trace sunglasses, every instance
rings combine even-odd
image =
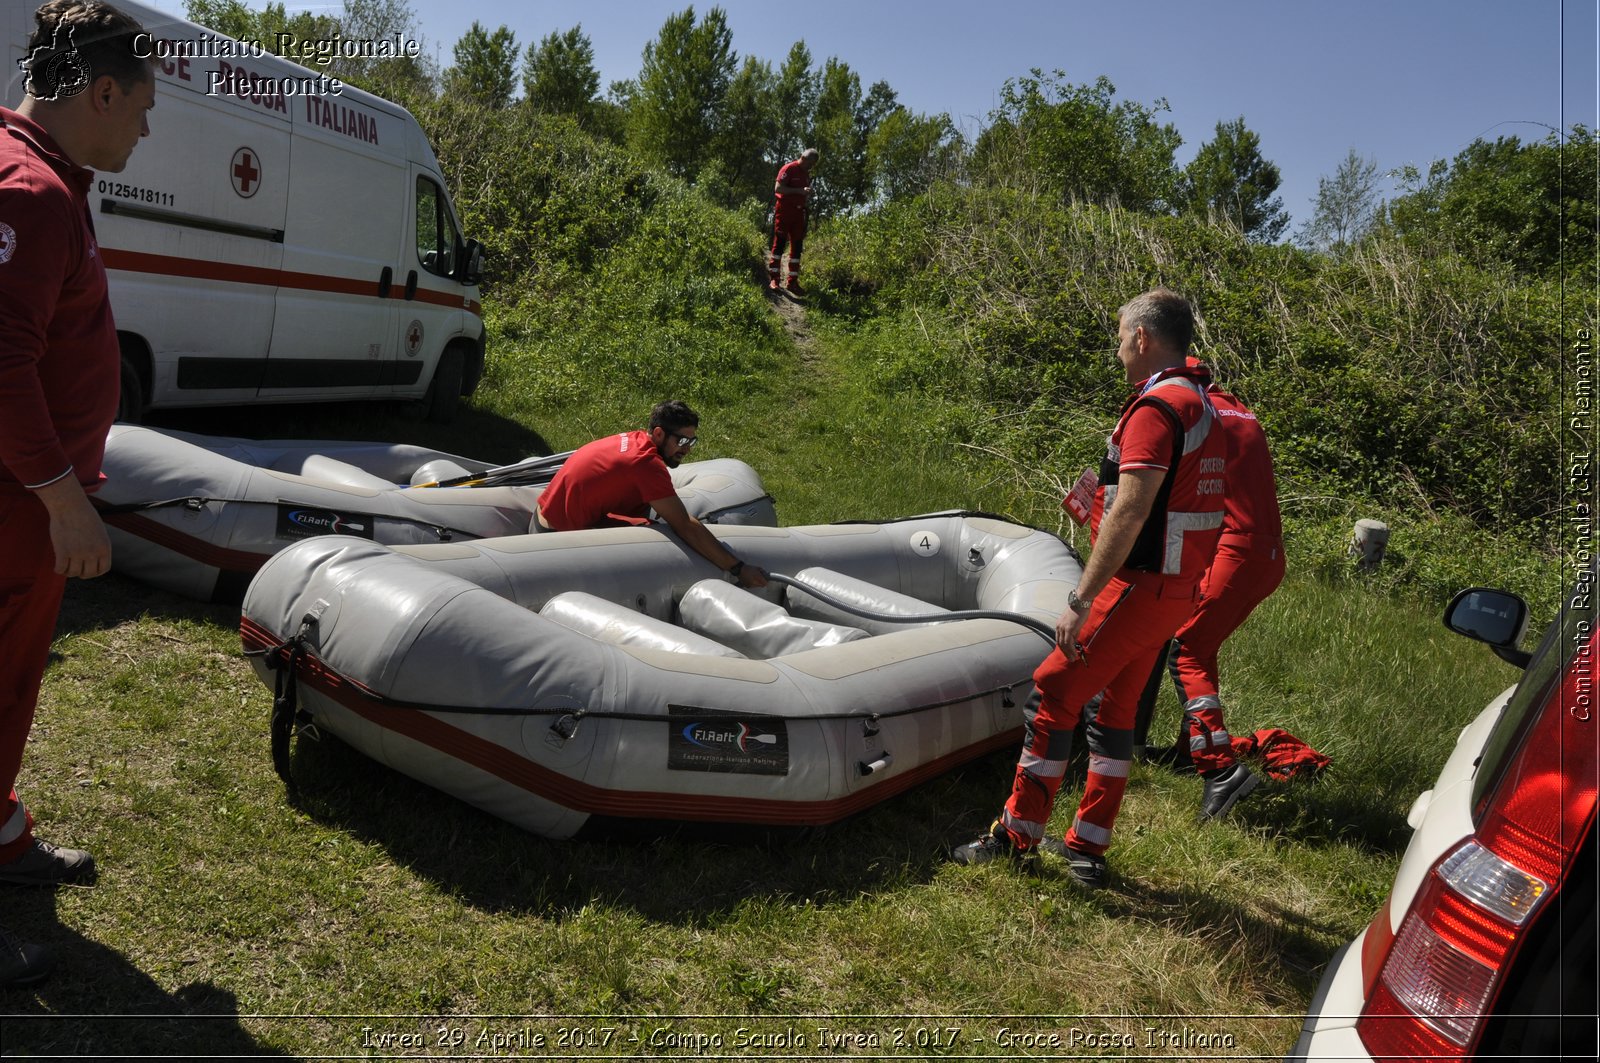
[[[693,437],[680,435],[672,436],[678,447],[685,449],[693,448],[697,441],[697,437]]]

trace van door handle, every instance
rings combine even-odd
[[[385,266],[381,272],[378,287],[378,298],[382,299],[387,298],[392,287],[393,273],[392,267]]]
[[[404,298],[409,301],[414,298],[418,285],[418,275],[415,270],[411,270],[408,274]]]

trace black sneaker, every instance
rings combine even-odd
[[[1253,791],[1260,784],[1260,778],[1250,771],[1243,763],[1235,762],[1232,766],[1203,774],[1204,786],[1200,819],[1204,821],[1218,819],[1226,815],[1239,800]]]
[[[1108,883],[1108,865],[1105,857],[1069,848],[1062,839],[1046,838],[1041,844],[1040,848],[1067,861],[1067,870],[1070,877],[1081,886],[1091,890],[1103,889]]]
[[[50,972],[54,965],[54,954],[44,946],[22,942],[4,927],[0,927],[0,989],[29,986],[42,981]]]
[[[1008,859],[1021,870],[1036,871],[1039,865],[1039,857],[1037,848],[1018,849],[1000,821],[996,820],[991,825],[989,831],[973,841],[953,848],[950,855],[954,862],[968,866],[987,863],[1000,859]]]

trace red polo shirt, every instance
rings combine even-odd
[[[0,485],[42,486],[71,473],[88,488],[98,483],[107,430],[115,417],[119,393],[120,352],[88,202],[93,173],[72,163],[42,127],[0,106]]]
[[[631,431],[593,441],[576,450],[564,463],[537,502],[549,526],[555,531],[570,531],[643,521],[648,515],[649,503],[676,493],[669,470],[647,431]]]

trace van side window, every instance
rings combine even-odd
[[[416,221],[417,250],[420,263],[425,270],[436,275],[450,277],[454,270],[458,238],[443,192],[436,183],[420,175],[417,180]]]

